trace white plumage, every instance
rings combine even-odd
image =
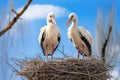
[[[78,27],[78,19],[76,14],[75,13],[71,13],[69,16],[69,18],[66,24],[67,26],[71,21],[72,23],[68,29],[68,36],[71,40],[72,41],[74,46],[78,49],[78,57],[79,59],[80,54],[84,56],[90,56],[91,55],[91,51],[92,37],[89,31],[82,27]]]
[[[48,55],[52,55],[51,56],[53,60],[53,54],[57,47],[58,47],[60,40],[60,32],[56,24],[55,20],[55,16],[53,12],[50,12],[47,17],[47,25],[43,27],[40,29],[40,33],[38,39],[39,42],[43,51],[44,55],[45,55],[47,60],[48,60]]]

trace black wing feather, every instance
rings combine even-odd
[[[71,42],[73,42],[71,38],[70,37]]]
[[[91,46],[89,42],[86,38],[86,37],[81,34],[81,32],[79,32],[81,36],[82,41],[84,41],[84,42],[88,48],[88,49],[90,53],[91,56]]]
[[[43,45],[43,43],[45,39],[45,30],[42,35],[41,42],[41,47],[43,51],[44,56],[45,55]]]

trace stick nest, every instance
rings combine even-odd
[[[109,71],[109,67],[105,64],[98,60],[94,58],[90,59],[82,59],[84,60],[79,59],[75,59],[71,58],[73,59],[68,59],[56,60],[45,62],[39,59],[33,59],[28,61],[24,61],[20,63],[21,69],[21,71],[18,71],[17,74],[21,76],[24,76],[28,78],[28,80],[106,80],[110,78],[110,76],[108,72]]]

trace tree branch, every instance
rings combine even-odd
[[[102,56],[102,60],[105,64],[106,59],[105,61],[105,52],[108,42],[109,41],[112,30],[112,25],[111,27],[110,25],[108,34],[107,39],[106,38],[102,48],[102,53],[101,58]]]
[[[10,10],[17,15],[18,13],[13,9]]]
[[[22,10],[18,13],[15,11],[17,14],[16,15],[12,20],[4,29],[0,31],[0,36],[1,36],[10,29],[12,28],[12,27],[17,21],[20,17],[26,10],[32,1],[33,0],[28,0],[28,1]]]

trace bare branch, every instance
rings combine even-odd
[[[10,10],[17,15],[18,13],[13,9]]]
[[[106,38],[102,48],[102,58],[104,59],[102,59],[105,64],[105,52],[108,42],[109,41],[112,30],[112,26],[110,26],[109,31],[107,38],[107,40]]]
[[[105,64],[106,60],[105,61],[106,54],[106,50],[109,40],[110,42],[110,36],[111,38],[113,28],[114,16],[114,7],[110,13],[110,15],[108,19],[109,19],[108,28],[108,32],[107,37],[104,42],[102,47],[101,58],[102,56],[102,60]]]
[[[7,65],[9,65],[13,70],[14,71],[19,71],[17,69],[10,64],[7,60],[3,58]]]
[[[66,57],[69,58],[69,56],[68,56],[62,51],[58,49],[56,49]]]
[[[4,29],[0,31],[0,36],[1,36],[10,29],[12,28],[12,27],[17,21],[20,17],[26,10],[32,1],[33,0],[28,0],[27,4],[26,4],[22,10],[18,13],[15,11],[13,10],[14,13],[17,13],[16,15],[12,20]]]

